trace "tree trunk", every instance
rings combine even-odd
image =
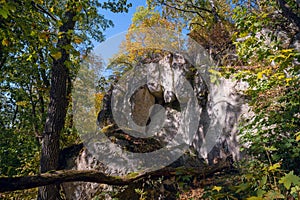
[[[44,131],[42,137],[42,146],[40,164],[40,170],[42,174],[49,171],[58,169],[59,154],[60,150],[59,143],[60,133],[63,129],[68,105],[68,92],[67,87],[69,75],[69,70],[65,63],[65,61],[69,60],[69,53],[63,48],[67,45],[71,44],[71,37],[67,31],[74,30],[75,22],[72,18],[75,16],[75,12],[67,11],[64,17],[63,23],[59,30],[62,35],[58,40],[57,46],[57,50],[61,53],[61,57],[57,59],[53,57],[53,64],[51,70],[51,80],[50,99]],[[49,185],[39,188],[38,199],[41,200],[53,200],[60,199],[59,189],[59,185]]]
[[[292,11],[292,9],[290,8],[285,0],[277,0],[277,3],[282,12],[283,16],[287,18],[290,22],[294,23],[298,28],[300,31],[300,19],[299,15],[298,15]]]

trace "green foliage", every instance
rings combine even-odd
[[[291,173],[290,171],[287,175],[286,173],[285,176],[281,177],[281,180],[280,178],[279,182],[280,184],[281,182],[288,191],[290,189],[292,184],[297,187],[298,186],[300,186],[300,177],[295,175],[294,174],[292,170]]]
[[[248,199],[254,198],[267,199],[280,199],[289,198],[294,197],[292,198],[297,198],[300,191],[299,188],[299,181],[300,177],[293,174],[293,170],[287,174],[284,174],[281,168],[279,162],[272,165],[266,165],[261,163],[260,165],[252,165],[257,169],[251,168],[250,169],[251,174],[249,173],[246,175],[244,180],[248,186],[245,190],[236,192],[243,192],[249,195],[249,191],[253,191]],[[259,169],[259,171],[256,170]]]
[[[31,175],[37,173],[38,169],[37,163],[39,157],[37,153],[39,149],[38,144],[35,138],[25,133],[19,134],[15,133],[10,130],[3,130],[2,128],[0,138],[0,155],[6,155],[1,157],[0,162],[0,176],[3,175],[11,176],[16,175]]]
[[[237,1],[234,7],[232,18],[236,28],[233,38],[237,54],[245,66],[239,66],[223,67],[222,74],[227,77],[234,77],[239,80],[247,82],[249,86],[245,93],[254,116],[240,123],[240,131],[241,141],[246,159],[241,165],[241,177],[234,177],[235,181],[235,187],[226,186],[221,189],[217,186],[209,189],[206,194],[214,199],[296,199],[300,198],[299,185],[300,145],[299,141],[300,119],[300,104],[299,100],[300,92],[299,88],[300,82],[300,68],[299,63],[300,57],[300,53],[290,46],[287,41],[297,32],[297,28],[289,23],[289,19],[283,17],[280,13],[279,8],[275,1],[260,1],[259,4],[245,4],[241,1]],[[289,5],[294,11],[295,1],[287,1]],[[283,32],[278,35],[278,30]]]
[[[139,193],[139,200],[146,200],[146,198],[147,192],[142,189],[136,188],[135,191],[138,195]]]
[[[49,102],[49,94],[51,83],[51,67],[65,55],[69,55],[64,64],[69,72],[69,91],[71,87],[71,83],[76,76],[80,64],[93,47],[92,40],[104,41],[103,31],[109,27],[113,26],[112,22],[98,12],[102,9],[107,9],[113,12],[127,12],[131,4],[127,4],[126,0],[99,2],[95,0],[69,1],[43,0],[33,0],[31,1],[0,1],[0,114],[0,176],[20,176],[37,174],[39,170],[40,142],[47,114],[47,109]],[[61,135],[61,148],[80,142],[73,124],[72,108],[70,104],[65,126]],[[26,197],[26,191],[12,193],[4,197],[15,199],[35,198],[31,194],[37,190],[30,190]],[[65,31],[67,16],[71,12],[76,14],[73,18],[75,25],[74,30]],[[70,41],[67,45],[63,46],[57,42],[63,37]],[[67,97],[71,102],[71,96]]]
[[[271,200],[276,199],[297,199],[300,194],[300,189],[299,184],[300,177],[293,174],[293,170],[287,174],[281,169],[281,163],[269,164],[265,164],[257,160],[253,160],[250,162],[248,161],[239,163],[241,172],[235,175],[231,175],[231,179],[232,185],[228,185],[218,186],[214,185],[206,189],[205,193],[205,197],[209,199],[236,199],[259,200],[263,200],[267,199]]]
[[[241,163],[241,177],[235,177],[235,187],[227,187],[225,191],[217,191],[222,195],[231,194],[236,198],[241,199],[298,199],[300,194],[299,187],[300,144],[299,139],[300,120],[299,83],[300,69],[299,65],[300,55],[296,50],[287,45],[285,39],[276,32],[279,26],[286,26],[285,33],[290,38],[296,27],[287,26],[288,20],[278,14],[276,2],[270,1],[262,1],[260,5],[256,5],[250,10],[249,5],[237,4],[233,10],[233,19],[237,28],[233,38],[237,49],[237,53],[247,67],[234,67],[224,73],[226,76],[233,76],[248,83],[249,87],[245,93],[248,97],[253,117],[245,121],[240,124],[240,131],[241,141],[244,146],[244,151],[247,156],[245,162]]]
[[[279,18],[274,13],[275,7],[269,7],[266,9],[249,12],[245,7],[237,6],[234,10],[235,14],[233,18],[235,20],[238,31],[235,39],[243,37],[243,40],[237,40],[236,44],[239,55],[247,64],[254,65],[249,71],[241,71],[235,74],[236,77],[249,83],[249,87],[246,94],[251,98],[249,102],[255,114],[254,118],[249,120],[241,126],[241,130],[243,143],[250,144],[247,150],[249,153],[262,161],[277,163],[282,162],[283,169],[290,170],[294,169],[299,173],[298,168],[300,155],[299,144],[296,140],[296,134],[299,130],[300,117],[299,117],[300,103],[298,99],[300,92],[298,87],[299,83],[299,66],[294,62],[300,59],[300,53],[293,49],[287,47],[283,40],[273,31],[274,19]],[[283,21],[278,19],[275,24]],[[270,6],[274,5],[271,1]],[[265,33],[268,28],[269,32]]]

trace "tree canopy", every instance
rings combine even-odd
[[[34,173],[38,172],[38,167],[31,168],[28,164],[37,162],[29,160],[41,158],[40,165],[41,172],[57,169],[60,147],[60,137],[63,133],[65,128],[70,128],[67,134],[72,134],[72,127],[65,127],[66,116],[71,96],[72,81],[76,76],[79,64],[92,48],[92,40],[103,41],[104,37],[103,31],[114,24],[100,13],[98,9],[107,9],[113,12],[126,12],[131,5],[124,0],[103,2],[93,1],[2,1],[0,13],[1,21],[0,45],[1,55],[1,103],[2,133],[1,145],[3,154],[8,154],[7,159],[1,162],[1,173],[8,175],[14,175],[22,173]],[[55,185],[40,189],[39,199],[58,199],[59,192]],[[15,140],[19,141],[20,149],[15,147]],[[40,148],[42,153],[37,153]]]

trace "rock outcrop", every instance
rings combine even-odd
[[[237,124],[242,114],[247,111],[243,101],[243,97],[239,92],[245,85],[241,83],[210,75],[207,67],[199,69],[191,64],[180,54],[169,54],[159,61],[139,65],[134,69],[127,73],[112,86],[103,99],[103,108],[98,117],[98,124],[100,128],[100,134],[104,134],[114,146],[112,148],[121,148],[118,152],[112,152],[105,146],[100,152],[102,156],[98,157],[93,154],[94,149],[89,153],[89,148],[83,149],[69,168],[78,169],[86,169],[95,168],[111,174],[122,175],[139,169],[138,163],[149,162],[154,165],[160,154],[155,154],[150,158],[137,160],[130,160],[127,154],[122,157],[129,162],[119,162],[119,165],[101,163],[101,159],[126,151],[137,153],[149,153],[168,147],[169,143],[175,144],[184,142],[189,147],[187,152],[178,157],[165,153],[159,162],[166,163],[161,160],[175,159],[169,165],[177,166],[181,165],[197,167],[205,163],[212,164],[230,157],[234,160],[240,159]],[[69,196],[75,195],[76,197],[83,192],[87,196],[94,192],[86,193],[86,188],[90,187],[92,191],[101,190],[99,184],[73,183],[65,183],[65,187]],[[148,165],[145,169],[152,168]]]
[[[243,97],[239,91],[244,84],[217,77],[212,83],[207,75],[202,73],[193,66],[179,54],[170,54],[156,63],[150,63],[138,66],[127,76],[122,83],[117,83],[118,87],[111,94],[114,98],[115,103],[111,105],[111,109],[123,114],[114,113],[109,116],[109,121],[119,121],[120,128],[125,127],[129,127],[137,131],[144,132],[148,135],[152,135],[161,142],[162,145],[171,140],[179,131],[180,119],[184,117],[181,106],[185,106],[192,97],[196,97],[197,103],[195,108],[199,116],[198,128],[190,145],[200,158],[204,158],[208,163],[212,163],[219,159],[224,159],[230,155],[235,160],[239,159],[239,147],[237,135],[237,125],[239,118],[246,108],[243,102]],[[151,115],[158,114],[160,109],[164,109],[164,114],[160,113],[159,121],[164,121],[164,126],[160,129],[154,129],[156,125],[162,125],[162,123],[153,123],[154,126],[145,126],[153,119],[157,119]],[[123,106],[123,100],[127,98],[128,106]],[[193,94],[188,94],[189,86],[191,87]],[[156,133],[150,134],[146,131],[152,131]],[[103,104],[111,103],[111,97],[110,100]],[[130,88],[134,86],[140,86],[135,88]],[[210,138],[208,134],[213,134]],[[130,118],[126,114],[131,116]]]

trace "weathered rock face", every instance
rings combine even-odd
[[[93,169],[94,170],[105,171],[106,167],[100,162],[84,148],[83,144],[78,144],[65,149],[61,152],[60,163],[62,169],[85,170]],[[78,199],[93,199],[94,196],[97,195],[103,191],[109,189],[109,186],[102,184],[95,183],[77,182],[67,182],[62,184],[63,191],[65,199],[69,200]]]
[[[117,107],[117,111],[126,115],[117,117],[123,126],[130,127],[132,121],[139,126],[144,126],[151,121],[152,117],[155,113],[159,113],[159,107],[155,109],[155,105],[161,106],[164,110],[164,117],[158,119],[165,121],[161,129],[156,129],[152,125],[146,127],[146,132],[155,130],[154,138],[158,139],[162,145],[168,143],[179,131],[180,121],[184,116],[180,107],[188,102],[191,97],[187,92],[187,83],[191,86],[193,91],[193,95],[197,100],[197,105],[195,108],[199,114],[199,124],[192,143],[190,144],[196,152],[199,158],[204,158],[208,163],[212,163],[219,159],[223,159],[231,155],[234,160],[239,159],[239,148],[237,134],[237,125],[240,115],[247,110],[243,103],[243,99],[239,92],[240,88],[242,84],[222,78],[218,79],[214,83],[207,81],[208,78],[202,73],[197,70],[180,55],[177,54],[173,55],[169,54],[157,63],[150,63],[139,66],[129,75],[135,79],[125,79],[130,80],[121,84],[112,93],[115,102],[111,108]],[[130,105],[126,107],[117,95],[130,99]],[[113,115],[109,115],[111,121],[117,120]],[[129,88],[141,84],[141,87]],[[138,70],[143,67],[146,70]],[[124,91],[129,91],[125,95]],[[126,116],[127,113],[131,118]],[[128,110],[129,106],[131,110]]]
[[[137,125],[142,126],[146,126],[147,122],[149,118],[149,113],[150,109],[155,103],[155,98],[149,91],[147,87],[142,87],[134,94],[133,95],[131,99],[132,114],[132,118]]]
[[[218,80],[218,85],[211,84],[210,91],[207,107],[202,114],[206,115],[200,123],[199,133],[196,136],[193,145],[201,155],[210,163],[215,163],[219,158],[223,159],[231,155],[234,161],[240,159],[240,148],[238,140],[238,131],[237,127],[240,118],[247,114],[248,110],[248,106],[244,102],[244,97],[238,92],[246,89],[247,85],[244,83],[236,82],[226,79],[222,78]],[[204,142],[207,137],[203,140],[203,135],[209,134],[207,130],[214,127],[213,123],[219,123],[219,130],[214,131],[219,131],[218,138],[211,138],[217,140],[213,147],[208,148],[203,148],[199,146],[199,143]],[[208,128],[206,124],[211,125]]]
[[[239,92],[245,85],[225,79],[218,79],[212,83],[207,75],[207,69],[198,70],[179,54],[170,54],[157,62],[138,66],[117,83],[117,87],[112,87],[105,96],[103,102],[103,109],[98,116],[99,125],[111,142],[128,151],[137,152],[152,152],[165,146],[179,134],[185,134],[185,132],[193,132],[192,140],[186,140],[192,152],[196,154],[196,158],[187,154],[180,157],[173,165],[200,166],[205,161],[210,164],[215,163],[230,156],[235,160],[240,159],[237,125],[242,113],[247,109],[243,103],[243,99]],[[69,167],[75,169],[95,169],[121,175],[138,169],[137,164],[132,164],[131,169],[119,169],[113,166],[101,164],[101,160],[95,159],[85,148]],[[70,198],[73,194],[76,199],[81,192],[88,196],[96,190],[101,190],[99,184],[69,183],[64,185]],[[197,119],[195,130],[190,127],[192,123],[190,119]],[[88,187],[92,188],[90,192],[86,192]],[[107,126],[110,129],[107,133]]]

